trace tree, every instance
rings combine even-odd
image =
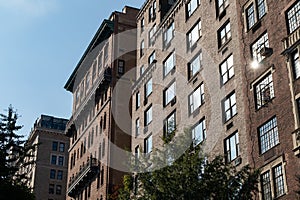
[[[202,150],[201,145],[194,146],[191,141],[190,137],[177,136],[171,140],[163,138],[165,142],[163,146],[168,146],[168,148],[154,149],[150,158],[143,159],[140,164],[135,166],[135,169],[145,167],[149,169],[157,169],[138,173],[129,180],[128,175],[124,180],[124,187],[120,192],[119,199],[127,199],[154,200],[164,199],[181,200],[204,199],[202,200],[213,199],[251,199],[253,194],[257,189],[259,171],[251,169],[248,165],[243,167],[238,171],[234,165],[225,163],[222,155],[207,159]],[[177,159],[176,152],[183,152]],[[184,135],[188,135],[190,131],[186,130]],[[133,188],[138,186],[138,188]]]
[[[17,173],[21,164],[25,166],[33,163],[31,162],[26,162],[26,158],[30,157],[29,152],[30,150],[35,148],[35,146],[29,146],[24,145],[25,141],[20,139],[25,136],[22,136],[15,133],[23,127],[18,125],[17,126],[18,114],[10,104],[7,111],[7,115],[3,114],[0,114],[0,199],[20,199],[29,200],[34,199],[34,195],[31,192],[29,188],[25,186],[24,180],[26,180],[26,174]]]

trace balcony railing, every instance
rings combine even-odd
[[[293,140],[294,146],[293,152],[294,150],[295,154],[295,155],[300,156],[300,128],[296,130],[292,133]]]
[[[74,197],[78,194],[79,194],[86,184],[87,183],[98,173],[99,173],[99,162],[94,158],[90,158],[88,162],[84,165],[83,165],[78,173],[73,177],[72,176],[68,184],[68,188],[67,192],[70,197]]]
[[[284,48],[284,53],[287,53],[294,47],[298,44],[300,43],[300,28],[297,29],[297,30],[292,33],[282,40]]]

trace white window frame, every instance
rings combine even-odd
[[[201,68],[202,58],[202,51],[200,51],[188,64],[188,78],[189,80],[193,77],[199,72]]]
[[[144,120],[145,126],[147,126],[151,123],[153,118],[151,117],[153,117],[152,113],[153,115],[152,109],[152,105],[148,107],[146,111],[145,109],[144,117],[145,119]]]
[[[175,132],[176,128],[176,111],[173,111],[164,121],[164,135],[167,136],[173,133],[174,130]]]
[[[240,156],[239,143],[239,135],[237,130],[236,132],[235,132],[227,138],[225,140],[225,148],[226,162],[228,163],[233,161]]]
[[[153,88],[152,82],[152,78],[151,78],[146,82],[145,87],[145,98],[147,98],[152,94]]]
[[[136,138],[139,134],[140,136],[140,120],[138,117],[135,122],[135,130]]]
[[[200,0],[190,0],[188,4],[187,5],[187,17],[189,18],[195,11],[200,5]]]
[[[229,0],[216,0],[217,2],[217,6],[219,16],[229,5]]]
[[[206,138],[206,129],[205,118],[202,118],[200,121],[195,124],[191,131],[192,131],[192,139],[194,147],[198,145],[203,142]]]
[[[231,30],[230,21],[228,21],[218,30],[219,46],[220,47],[221,47],[227,43],[231,38],[232,34],[231,35]]]
[[[144,143],[145,147],[145,154],[148,154],[152,152],[153,142],[152,134],[151,134],[145,139]]]
[[[255,61],[260,62],[266,57],[262,55],[261,56],[260,50],[261,52],[262,48],[266,47],[268,48],[269,46],[268,33],[266,32],[258,38],[251,46],[251,48],[253,60],[257,60]]]
[[[192,49],[197,42],[200,38],[202,36],[201,25],[201,20],[197,21],[196,23],[187,34],[187,39],[188,49]]]
[[[170,43],[173,38],[174,38],[175,32],[175,25],[174,20],[167,28],[164,32],[163,37],[164,43],[164,47],[167,47]]]
[[[225,122],[226,122],[231,119],[231,118],[237,114],[236,96],[236,95],[235,91],[234,93],[233,91],[232,93],[228,95],[225,99],[223,104],[224,110],[224,116]]]
[[[171,70],[175,68],[176,64],[176,59],[174,50],[165,60],[163,63],[164,75],[165,76],[167,76],[170,72]]]
[[[175,81],[165,90],[164,91],[164,106],[168,105],[176,96],[176,83]]]
[[[203,106],[204,100],[204,94],[205,96],[204,87],[204,83],[202,83],[189,95],[188,99],[189,97],[189,113],[191,114],[196,110],[201,107],[202,104]]]
[[[233,59],[233,55],[232,54],[224,60],[220,65],[220,69],[222,84],[225,85],[234,75]]]

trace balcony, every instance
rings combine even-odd
[[[283,44],[284,50],[282,54],[286,54],[291,52],[300,42],[300,28],[299,28],[292,33],[282,40]]]
[[[99,172],[99,163],[97,160],[97,159],[91,157],[87,163],[83,166],[82,166],[80,170],[74,177],[70,178],[70,180],[68,184],[68,188],[67,192],[68,196],[72,197],[73,198],[80,193],[87,183],[89,183]]]
[[[293,132],[292,133],[294,147],[293,152],[294,150],[295,155],[300,157],[300,128],[298,129],[297,129]]]

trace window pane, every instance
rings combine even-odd
[[[260,140],[260,147],[261,153],[263,153],[270,149],[279,143],[279,138],[278,134],[277,121],[276,117],[273,118],[264,124],[259,128]]]
[[[297,2],[299,3],[297,3],[289,10],[287,14],[289,30],[289,33],[291,33],[297,29],[300,25],[300,1]]]
[[[279,196],[284,194],[285,193],[284,188],[284,180],[282,168],[282,165],[280,165],[276,166],[273,170],[273,172],[275,187],[275,197],[279,197]]]

